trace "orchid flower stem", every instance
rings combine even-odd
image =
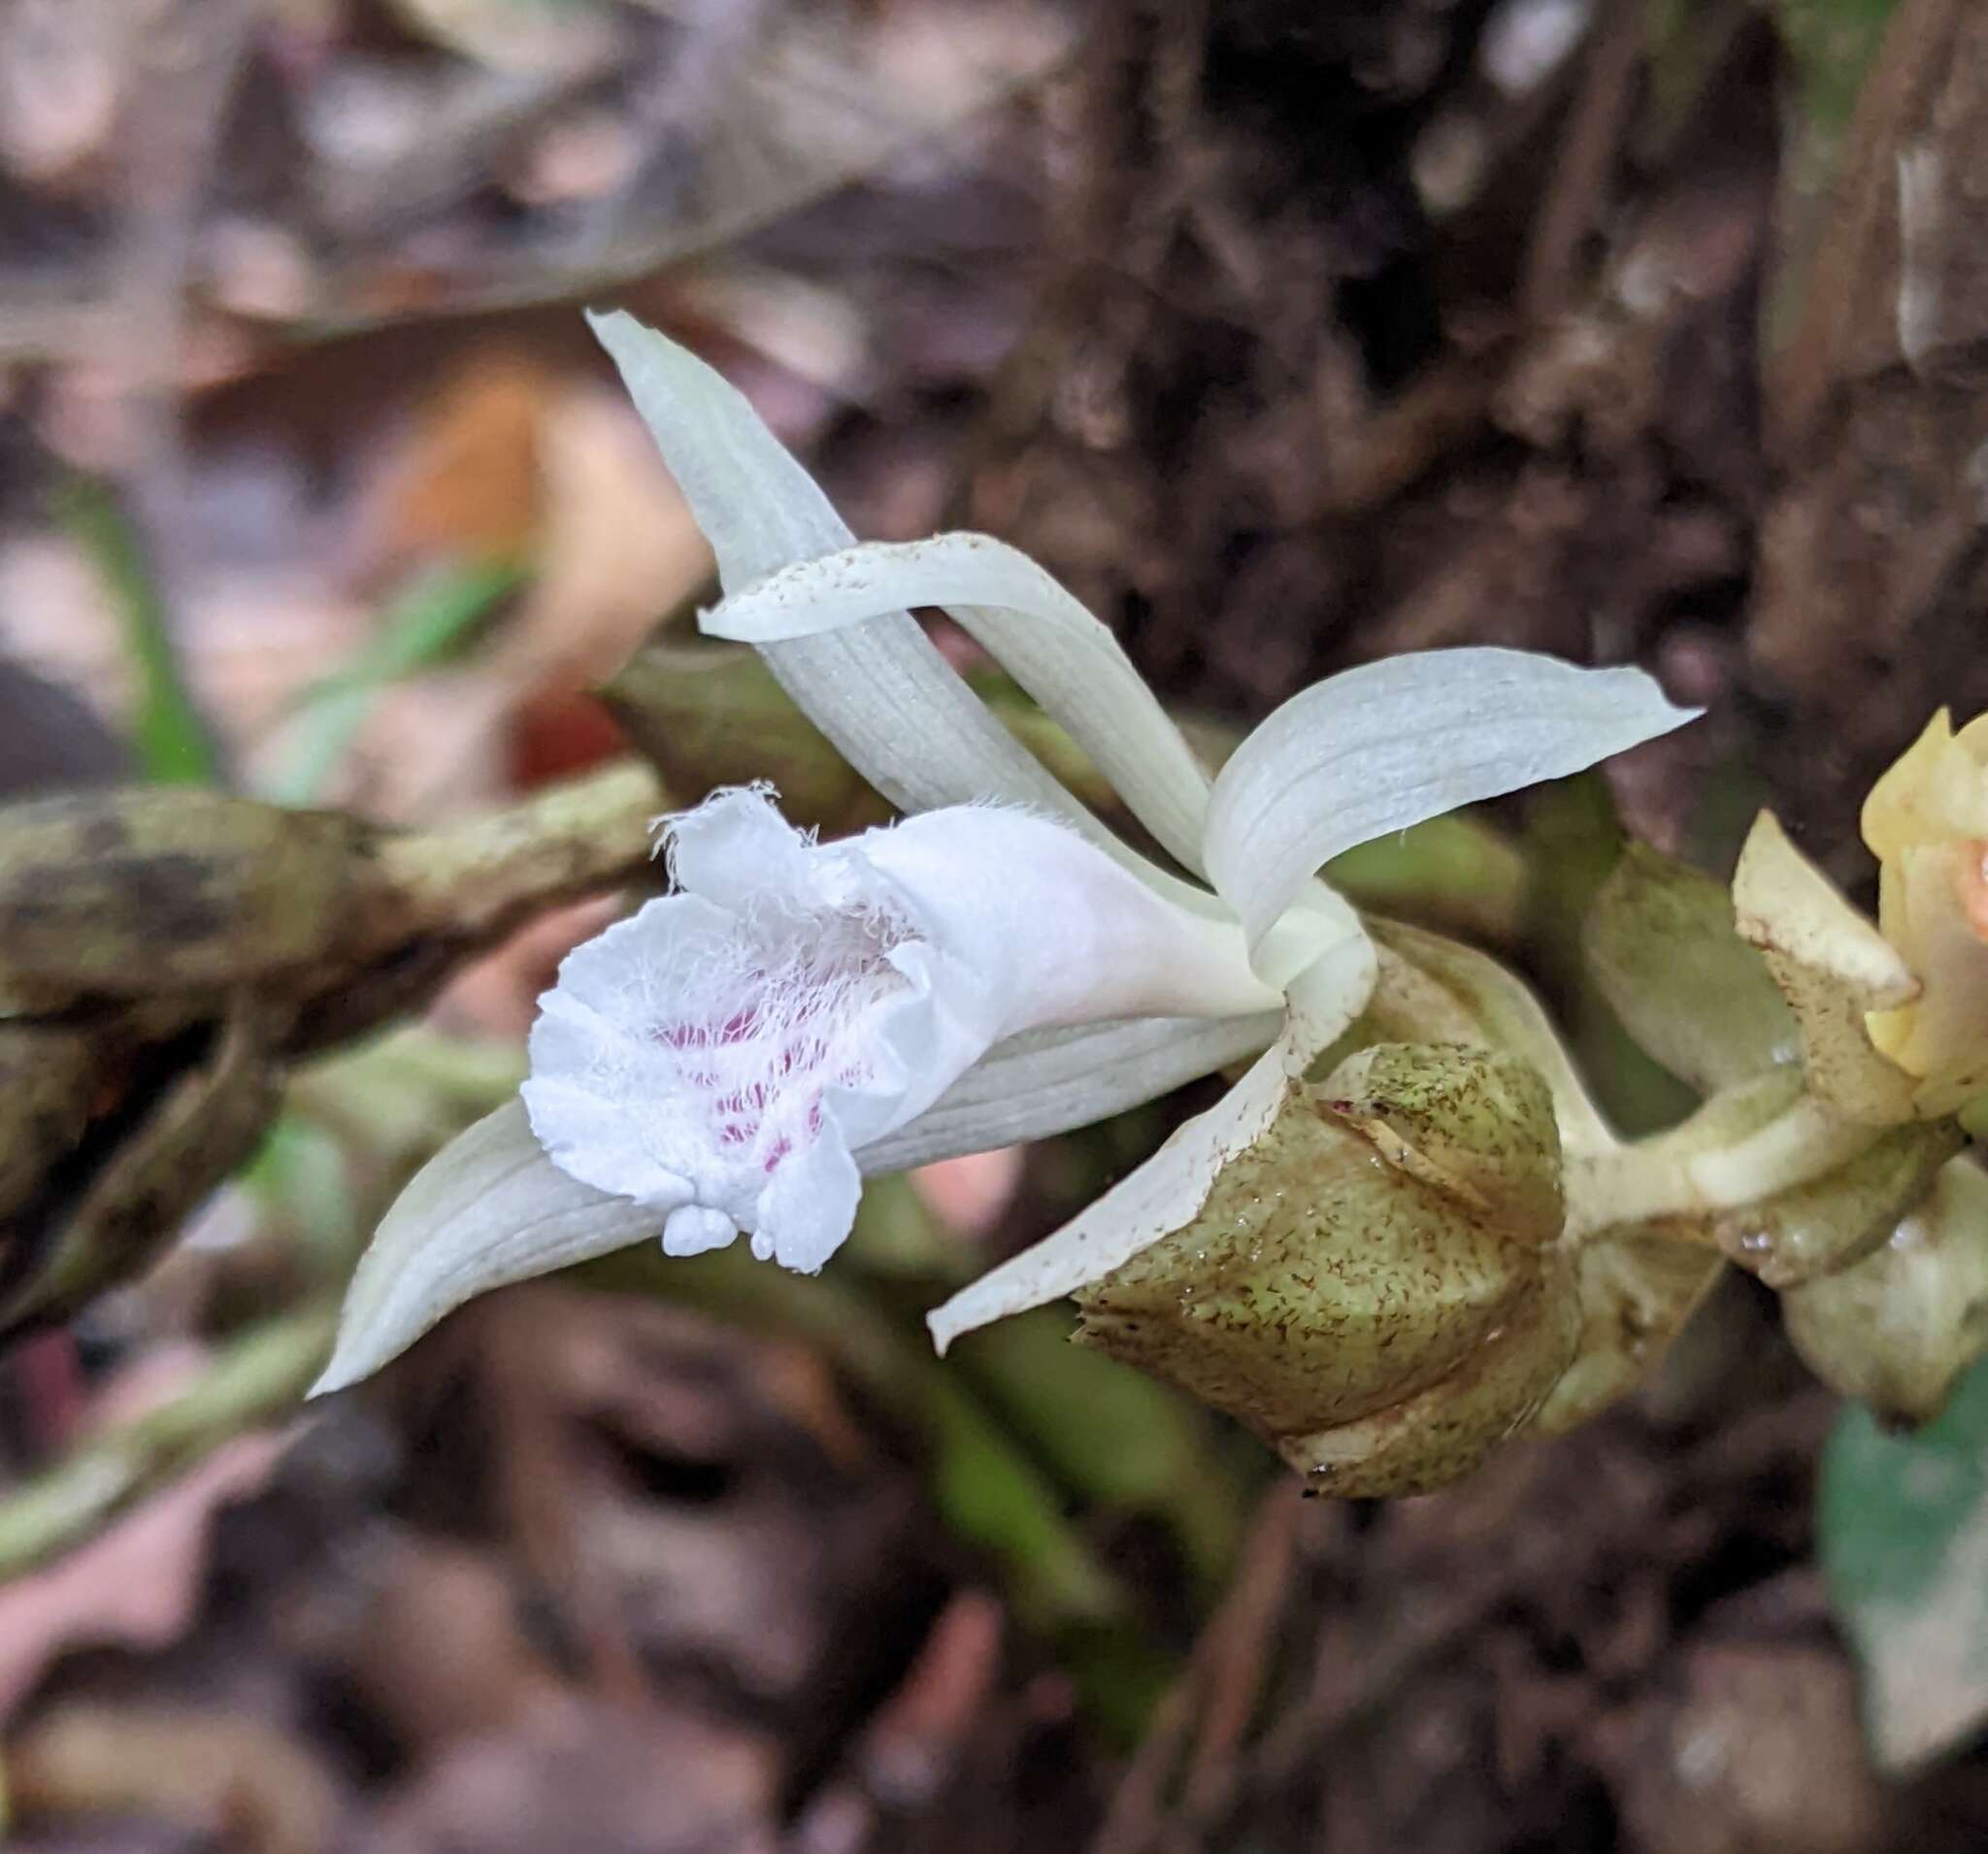
[[[1567,1241],[1576,1245],[1610,1228],[1630,1223],[1678,1218],[1681,1241],[1696,1243],[1710,1240],[1684,1232],[1685,1222],[1755,1203],[1811,1182],[1858,1158],[1884,1130],[1843,1119],[1806,1091],[1767,1125],[1728,1144],[1706,1151],[1682,1129],[1612,1152],[1579,1156],[1569,1161]]]
[[[0,1580],[24,1573],[86,1539],[150,1493],[184,1474],[218,1448],[249,1431],[287,1419],[329,1351],[337,1315],[336,1301],[323,1298],[267,1322],[229,1343],[201,1377],[174,1401],[85,1441],[50,1470],[17,1489],[0,1506]]]

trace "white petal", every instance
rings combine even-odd
[[[1636,669],[1582,670],[1546,656],[1503,648],[1472,647],[1399,656],[1342,673],[1292,697],[1250,735],[1217,777],[1208,828],[1207,866],[1218,891],[1235,907],[1255,944],[1328,859],[1368,841],[1483,799],[1568,775],[1681,724],[1697,712],[1670,705],[1653,679]]]
[[[838,633],[767,646],[761,652],[780,683],[856,770],[889,801],[909,812],[991,797],[1030,803],[1053,814],[1078,815],[1083,810],[1013,739],[945,662],[912,618],[898,611]],[[722,585],[734,589],[797,561],[838,551],[855,539],[811,477],[766,427],[743,395],[687,350],[621,312],[588,316],[716,554]]]
[[[674,826],[673,867],[683,881],[708,879],[733,906],[688,891],[658,898],[569,953],[530,1033],[531,1075],[520,1090],[534,1134],[559,1168],[591,1188],[646,1203],[666,1213],[691,1202],[780,1246],[759,1219],[771,1183],[823,1141],[842,1146],[841,1172],[855,1177],[846,1145],[920,1112],[994,1040],[999,1016],[983,1003],[980,975],[954,962],[915,972],[895,960],[892,943],[913,933],[896,890],[852,845],[810,845],[757,791],[722,794]],[[716,1222],[679,1218],[665,1228],[666,1247],[716,1241]],[[952,987],[951,997],[933,996],[935,975]],[[767,886],[752,887],[753,865],[765,871]],[[1119,882],[1145,893],[1107,862]]]
[[[1090,842],[1054,821],[1011,809],[982,806],[933,812],[857,838],[849,848],[889,877],[939,944],[981,977],[1002,1010],[988,1041],[1047,1025],[1144,1015],[1232,1016],[1276,1008],[1280,995],[1255,976],[1240,926],[1225,912],[1218,918],[1178,908]]]
[[[1032,559],[1003,543],[972,533],[950,533],[909,544],[867,544],[791,565],[734,593],[700,620],[706,633],[760,646],[835,631],[909,606],[944,606],[1079,744],[1147,829],[1184,866],[1199,873],[1210,780],[1181,735],[1108,629]]]
[[[733,1220],[721,1210],[696,1204],[684,1204],[669,1213],[662,1235],[662,1248],[671,1257],[690,1257],[729,1245],[740,1232]]]
[[[1031,1032],[995,1046],[918,1119],[857,1149],[856,1158],[866,1175],[878,1175],[950,1157],[1045,1138],[1128,1109],[1193,1079],[1261,1051],[1276,1038],[1281,1022],[1276,1012],[1223,1019],[1154,1018]]]
[[[811,886],[811,842],[780,815],[767,787],[755,786],[715,791],[695,809],[667,819],[663,840],[671,878],[679,886],[725,910],[739,910],[773,895],[789,902],[801,901]]]
[[[1223,1165],[1262,1136],[1274,1119],[1289,1085],[1282,1044],[1268,1049],[1217,1106],[1180,1127],[1153,1156],[1058,1232],[977,1280],[926,1316],[941,1353],[961,1334],[1062,1297],[1110,1273],[1150,1243],[1186,1225],[1198,1213]]]
[[[860,1177],[846,1144],[831,1119],[819,1136],[792,1159],[778,1167],[760,1200],[752,1244],[754,1255],[802,1274],[817,1273],[846,1238],[852,1226],[861,1190]]]
[[[533,1130],[558,1167],[585,1184],[672,1211],[691,1203],[726,1219],[676,1217],[665,1227],[666,1248],[712,1245],[732,1227],[752,1232],[754,1250],[812,1271],[846,1234],[859,1187],[852,1152],[922,1115],[999,1041],[1031,1029],[1149,1015],[1225,1018],[1276,1011],[1282,997],[1256,977],[1239,923],[1176,910],[1084,839],[1054,821],[1006,807],[952,807],[828,845],[813,844],[779,818],[764,790],[724,791],[671,825],[670,862],[684,890],[650,902],[570,953],[531,1033],[531,1075],[521,1090]]]
[[[1294,1077],[1302,1076],[1316,1056],[1340,1039],[1368,1006],[1377,978],[1378,961],[1375,945],[1349,908],[1348,920],[1290,980],[1287,987],[1287,1019],[1283,1039],[1287,1070]],[[1323,884],[1313,884],[1307,897],[1319,895]]]
[[[383,1218],[359,1263],[347,1296],[333,1357],[311,1394],[322,1394],[364,1378],[396,1356],[454,1308],[488,1290],[604,1254],[656,1234],[662,1213],[593,1190],[554,1167],[532,1134],[521,1104],[514,1100],[457,1137],[414,1175]]]

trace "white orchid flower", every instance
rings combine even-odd
[[[784,823],[764,791],[727,790],[669,826],[673,892],[570,954],[531,1034],[531,1076],[522,1091],[533,1132],[560,1170],[596,1188],[647,1204],[664,1216],[662,1246],[673,1255],[697,1254],[751,1231],[754,1254],[801,1271],[816,1271],[851,1230],[861,1186],[855,1154],[902,1131],[999,1043],[1030,1029],[1152,1016],[1261,1017],[1280,1001],[1253,973],[1239,926],[1176,907],[1077,833],[1031,813],[991,807],[947,807],[845,844],[817,845]]]
[[[667,827],[674,891],[576,950],[543,1002],[524,1094],[438,1154],[389,1212],[356,1272],[325,1390],[366,1375],[471,1295],[659,1234],[670,1253],[694,1254],[749,1232],[756,1254],[815,1270],[849,1231],[861,1175],[1048,1135],[1119,1111],[1245,1056],[1258,1058],[1225,1098],[1066,1228],[962,1292],[930,1317],[936,1341],[1081,1286],[1193,1218],[1221,1166],[1271,1123],[1287,1085],[1361,1013],[1375,984],[1375,955],[1355,911],[1314,875],[1333,855],[1470,803],[1573,773],[1690,719],[1636,669],[1589,671],[1516,650],[1472,647],[1395,658],[1347,672],[1300,693],[1261,724],[1212,780],[1106,628],[1026,556],[989,538],[955,533],[907,545],[860,545],[739,392],[685,350],[619,313],[593,320],[715,552],[724,599],[700,620],[707,634],[751,643],[809,717],[908,821],[825,846],[788,828],[762,791],[724,792]],[[906,608],[942,606],[1077,740],[1183,876],[1159,867],[1116,837],[1021,747],[943,658]]]

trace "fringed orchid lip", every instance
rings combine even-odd
[[[1083,1285],[1193,1217],[1220,1166],[1273,1117],[1290,1080],[1354,1021],[1372,995],[1376,955],[1354,910],[1314,874],[1336,853],[1478,800],[1572,773],[1691,719],[1638,670],[1587,671],[1515,650],[1450,649],[1366,666],[1303,692],[1264,722],[1212,780],[1107,629],[1027,556],[982,535],[863,546],[734,387],[676,344],[619,313],[591,319],[712,546],[725,598],[700,620],[707,634],[751,643],[813,724],[910,821],[874,843],[781,849],[849,877],[854,854],[908,902],[867,952],[832,951],[846,917],[812,902],[796,917],[830,937],[812,956],[779,940],[784,972],[836,973],[835,1004],[770,1039],[739,984],[699,1022],[737,1023],[737,1036],[628,1037],[590,1083],[568,1003],[548,1003],[527,1093],[439,1153],[387,1214],[355,1275],[325,1390],[368,1374],[470,1295],[657,1234],[678,1253],[727,1242],[739,1227],[790,1266],[817,1267],[852,1214],[858,1175],[1065,1130],[1116,1112],[1242,1057],[1260,1058],[1228,1097],[1069,1226],[946,1304],[931,1320],[937,1341]],[[1181,873],[1160,868],[1113,835],[1010,735],[907,612],[942,606],[1075,738]],[[680,821],[678,872],[685,889],[575,954],[567,1001],[597,1020],[623,966],[687,994],[689,946],[772,946],[774,909],[723,929],[689,906],[723,907],[685,871]],[[1008,821],[1008,842],[984,822],[940,856],[962,809]],[[695,1043],[718,1081],[697,1082],[683,1056]]]
[[[988,807],[951,807],[841,844],[815,845],[780,819],[767,792],[732,789],[669,824],[668,845],[677,890],[573,951],[541,1007],[523,1096],[533,1132],[557,1167],[583,1184],[654,1207],[668,1254],[697,1254],[749,1231],[754,1254],[808,1273],[818,1269],[850,1231],[858,1200],[860,1148],[916,1119],[998,1042],[1033,1030],[1146,1015],[1240,1016],[1276,1010],[1279,998],[1253,974],[1241,929],[1174,907],[1076,833],[1040,817]]]

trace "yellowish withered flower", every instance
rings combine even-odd
[[[1954,732],[1948,711],[1940,710],[1912,747],[1874,784],[1862,812],[1863,836],[1880,864],[1880,928],[1919,981],[1919,995],[1900,1008],[1872,1012],[1866,1025],[1878,1050],[1934,1093],[1949,1100],[1988,1087],[1988,714]]]
[[[1817,1100],[1851,1121],[1876,1126],[1949,1116],[1988,1088],[1988,715],[1956,733],[1942,709],[1912,746],[1874,784],[1863,808],[1862,833],[1880,865],[1880,921],[1872,925],[1793,844],[1771,812],[1759,815],[1732,882],[1737,926],[1741,937],[1759,949],[1798,1023],[1805,1070]]]

